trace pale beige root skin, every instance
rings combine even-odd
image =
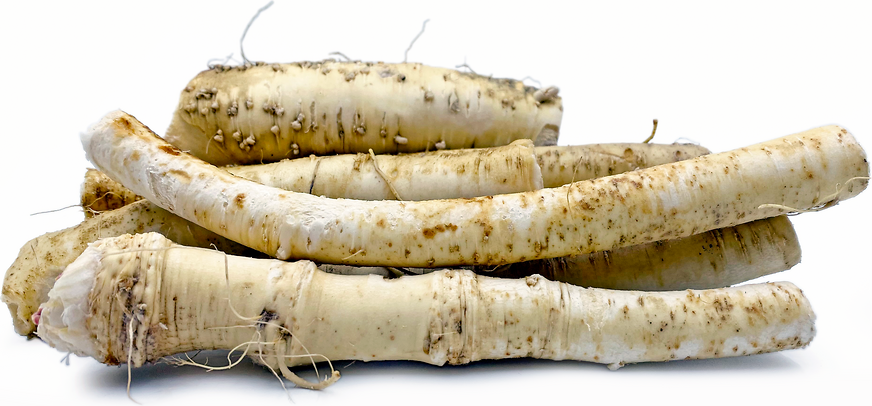
[[[414,63],[395,64],[325,61],[228,68],[222,67],[205,71],[196,76],[181,93],[178,107],[166,134],[167,141],[214,165],[264,163],[299,156],[365,152],[371,148],[377,153],[416,152],[443,148],[452,149],[499,146],[518,139],[532,139],[539,145],[556,145],[562,115],[562,100],[551,93],[544,99],[536,89],[510,79],[496,79]]]
[[[327,156],[313,156],[260,165],[231,166],[222,168],[232,174],[265,185],[285,190],[333,198],[346,198],[364,200],[397,200],[397,195],[390,189],[392,185],[402,200],[416,201],[452,198],[465,198],[537,190],[543,187],[541,176],[531,140],[517,140],[506,146],[487,148],[435,151],[424,153],[376,156],[375,163],[369,154],[350,154]],[[83,184],[82,205],[95,207],[101,211],[118,207],[142,198],[98,170],[89,170]]]
[[[1,300],[8,305],[17,334],[26,335],[33,333],[35,328],[31,318],[40,304],[47,300],[48,293],[63,270],[93,242],[100,238],[154,231],[159,232],[185,245],[204,247],[213,246],[222,251],[238,255],[263,256],[255,251],[219,236],[145,201],[140,201],[89,219],[76,226],[37,237],[23,245],[14,263],[8,268],[3,283]]]
[[[557,187],[575,181],[591,179],[696,157],[709,153],[708,149],[692,144],[603,144],[572,146],[533,147],[534,163],[528,159],[526,147],[531,141],[519,139],[508,146],[393,155],[380,155],[376,158],[378,165],[403,199],[413,201],[482,196],[537,190],[543,187]],[[229,166],[223,168],[234,175],[266,185],[286,190],[333,198],[346,198],[362,200],[396,200],[395,196],[375,168],[369,155],[360,153],[353,155],[313,156],[260,165]],[[103,195],[124,196],[124,202],[134,201],[129,196],[139,197],[98,171],[89,169],[82,190],[99,189],[100,193],[83,193],[82,203],[85,207]],[[96,203],[91,206],[105,210]]]
[[[504,278],[521,278],[538,274],[550,280],[569,283],[577,286],[623,290],[660,291],[691,289],[709,289],[725,287],[789,269],[800,262],[801,250],[794,228],[786,216],[778,216],[681,238],[574,256],[530,261],[493,267],[473,267],[475,272],[488,276]],[[373,274],[388,277],[396,277],[405,274],[415,275],[433,272],[439,269],[424,268],[363,267],[321,264],[318,268],[326,272],[345,275]]]
[[[475,271],[491,276],[506,278],[515,278],[538,274],[550,280],[565,282],[580,286],[625,290],[663,291],[689,289],[710,289],[728,286],[789,269],[800,262],[801,250],[794,228],[786,216],[779,216],[681,238],[568,257],[540,260],[501,266],[490,272],[479,269]]]
[[[720,288],[789,269],[799,262],[801,253],[794,229],[786,217],[780,216],[682,238],[572,257],[540,260],[501,266],[494,269],[479,267],[476,272],[503,278],[518,278],[539,274],[548,279],[586,287],[653,291]],[[47,293],[62,270],[92,242],[98,239],[94,221],[86,221],[82,225],[34,239],[23,247],[16,261],[9,269],[3,287],[3,300],[9,306],[17,332],[25,336],[35,330],[30,317],[47,297]],[[118,219],[111,217],[99,234],[103,237],[156,230],[190,246],[209,247],[213,245],[230,254],[256,256],[261,254],[218,236],[165,211],[142,202],[135,205],[135,210],[126,209]],[[391,277],[429,273],[439,269],[414,268],[364,267],[321,264],[317,267],[326,272],[345,275],[376,275]],[[77,241],[74,245],[66,245],[71,250],[58,254],[59,241]],[[125,215],[135,219],[129,222],[121,221]],[[183,231],[190,228],[198,233],[190,234]],[[33,252],[40,255],[34,262]]]
[[[136,367],[179,352],[201,349],[230,349],[254,340],[247,355],[277,371],[281,365],[311,364],[310,357],[281,358],[280,354],[294,355],[313,354],[314,360],[413,360],[437,365],[462,364],[477,360],[525,357],[596,362],[618,367],[628,363],[737,356],[806,347],[815,335],[814,314],[801,290],[787,282],[710,290],[667,292],[614,291],[582,288],[534,276],[516,280],[492,278],[465,271],[442,271],[390,280],[375,276],[350,276],[322,273],[310,261],[288,262],[227,257],[215,251],[174,246],[160,235],[153,234],[105,239],[93,245],[63,278],[77,278],[93,290],[63,289],[44,304],[38,334],[51,345],[110,364],[129,362]],[[85,309],[66,315],[66,308]]]
[[[837,126],[823,127],[733,151],[538,191],[476,198],[410,202],[388,201],[377,202],[323,198],[275,189],[237,178],[184,153],[160,139],[134,118],[122,112],[112,112],[81,136],[89,159],[111,177],[160,206],[221,235],[281,259],[305,258],[324,263],[429,267],[467,265],[498,265],[528,260],[576,255],[686,236],[823,205],[831,205],[862,192],[869,180],[856,180],[869,174],[864,151],[847,131]]]
[[[85,175],[81,191],[81,205],[84,209],[85,218],[89,218],[102,212],[117,209],[142,199],[142,198],[120,184],[114,181],[101,172],[95,169],[88,169]]]
[[[542,172],[544,187],[551,188],[562,186],[577,181],[586,180],[628,172],[638,169],[695,158],[710,153],[709,149],[693,144],[614,143],[571,146],[541,146],[535,148],[536,157]]]
[[[232,174],[262,184],[294,192],[308,193],[318,196],[364,200],[397,200],[387,182],[393,186],[402,200],[415,201],[454,198],[465,198],[537,190],[543,187],[542,176],[537,163],[532,142],[528,140],[518,140],[507,146],[490,148],[434,151],[425,153],[394,155],[376,155],[375,163],[369,154],[343,155],[302,158],[263,165],[252,165],[225,168]],[[379,174],[376,164],[386,178]]]

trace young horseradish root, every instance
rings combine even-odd
[[[413,360],[436,365],[463,364],[478,360],[524,357],[597,362],[616,368],[629,363],[737,356],[805,347],[815,335],[814,314],[802,291],[790,283],[774,283],[710,290],[651,293],[588,289],[545,280],[537,276],[516,280],[492,278],[465,271],[440,271],[420,276],[386,279],[376,276],[351,276],[322,273],[310,261],[288,262],[225,256],[212,250],[176,246],[157,233],[102,240],[90,246],[62,275],[42,308],[37,334],[53,347],[110,364],[128,363],[137,367],[169,355],[199,349],[236,349],[292,379],[296,378],[287,367],[322,360]]]
[[[667,291],[672,290],[721,288],[790,269],[800,261],[801,251],[794,229],[786,216],[778,216],[681,238],[644,244],[575,256],[538,260],[501,266],[491,271],[475,269],[480,273],[495,277],[516,278],[537,274],[551,280],[569,283],[580,286],[626,290]]]
[[[538,191],[476,198],[414,202],[388,201],[375,202],[323,198],[280,190],[239,179],[182,152],[160,139],[134,118],[122,112],[112,112],[81,137],[90,161],[112,178],[160,206],[217,233],[280,259],[305,258],[326,263],[426,267],[468,265],[494,265],[588,253],[686,236],[799,210],[832,205],[860,193],[866,186],[869,171],[864,152],[849,133],[838,126],[823,127],[733,151]]]
[[[786,216],[779,216],[681,238],[574,256],[538,260],[509,264],[496,267],[473,267],[476,273],[499,278],[521,278],[538,274],[550,280],[586,287],[627,290],[659,291],[721,288],[790,269],[800,261],[801,251],[795,231]],[[361,267],[344,265],[321,264],[318,268],[325,272],[347,275],[373,274],[388,277],[423,274],[439,270],[431,268]]]
[[[562,186],[577,181],[592,179],[623,173],[638,169],[685,160],[709,154],[709,150],[701,146],[693,144],[658,144],[636,143],[617,143],[570,146],[543,146],[535,148],[536,157],[542,172],[544,187],[551,188]]]
[[[365,200],[397,200],[390,187],[394,187],[403,200],[413,201],[482,196],[542,189],[542,176],[535,157],[532,142],[528,140],[518,140],[507,146],[475,149],[435,151],[426,153],[376,156],[375,161],[369,154],[349,154],[317,157],[313,156],[261,165],[232,166],[221,168],[234,175],[265,185],[291,191],[333,198],[345,198]],[[82,190],[97,188],[102,192],[140,197],[98,171],[94,174],[89,171]],[[82,195],[82,204],[86,205],[100,195],[91,193]],[[118,189],[106,189],[111,183]]]
[[[505,145],[517,139],[532,139],[539,145],[556,145],[562,114],[562,103],[555,88],[540,90],[511,79],[497,79],[414,63],[396,64],[324,61],[283,64],[261,64],[237,67],[217,66],[201,73],[182,91],[178,107],[166,134],[167,140],[179,148],[215,165],[273,162],[287,157],[362,152],[415,152],[442,148],[455,149]]]
[[[391,176],[389,180],[405,200],[414,201],[483,196],[537,190],[543,187],[557,187],[575,181],[586,180],[691,158],[710,153],[707,149],[693,144],[603,144],[572,146],[535,147],[527,140],[518,140],[507,146],[488,148],[436,151],[424,153],[377,156],[378,167]],[[395,198],[368,154],[313,156],[262,165],[231,166],[223,168],[234,175],[266,185],[286,190],[333,198],[346,198],[364,200],[391,200]],[[82,205],[89,208],[85,215],[117,208],[141,198],[97,170],[88,169],[82,188]],[[438,181],[440,188],[430,187]],[[535,154],[535,162],[530,159]]]
[[[260,257],[264,255],[208,231],[146,201],[140,201],[86,220],[77,226],[45,234],[24,244],[15,261],[8,269],[4,279],[0,298],[9,308],[17,334],[26,335],[33,333],[35,329],[32,318],[39,305],[47,300],[49,291],[62,271],[92,243],[100,238],[153,231],[158,232],[185,245],[201,247],[211,247],[236,255]]]
[[[421,153],[377,156],[377,163],[403,200],[416,201],[493,195],[536,190],[546,187],[554,187],[577,181],[615,174],[704,155],[710,152],[705,148],[690,144],[605,144],[569,146],[536,147],[529,151],[527,145],[533,146],[528,140],[518,140],[508,146],[487,148],[436,151]],[[369,154],[313,156],[260,165],[231,166],[222,168],[235,175],[262,184],[286,190],[333,198],[346,198],[364,200],[395,200],[396,198],[376,168]],[[96,170],[88,170],[83,187],[82,205],[98,212],[141,198]]]
[[[101,172],[95,169],[87,169],[81,190],[81,205],[84,209],[85,218],[89,218],[102,212],[117,209],[142,199],[141,197],[111,179]]]
[[[542,188],[542,176],[537,163],[532,142],[528,140],[518,140],[507,146],[491,148],[434,151],[428,153],[372,156],[367,154],[343,155],[303,158],[262,165],[251,165],[225,168],[232,174],[262,184],[294,192],[308,193],[319,196],[365,200],[397,200],[389,185],[393,186],[402,200],[413,201],[455,198],[465,198],[537,190]]]

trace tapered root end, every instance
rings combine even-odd
[[[92,335],[87,327],[87,317],[90,312],[89,297],[94,285],[96,271],[99,264],[100,255],[90,247],[75,261],[68,266],[49,293],[49,300],[40,306],[39,311],[33,316],[33,321],[37,326],[37,335],[51,346],[63,352],[73,353],[80,356],[89,356],[99,359]]]
[[[93,162],[91,150],[91,141],[95,135],[110,132],[114,132],[113,128],[118,120],[126,120],[127,117],[131,117],[128,114],[121,110],[116,110],[107,114],[97,122],[93,124],[84,132],[79,135],[88,161]]]

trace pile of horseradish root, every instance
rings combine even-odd
[[[318,383],[298,378],[291,367],[334,360],[412,360],[438,365],[520,357],[597,362],[614,369],[629,363],[740,356],[804,347],[815,337],[814,313],[799,287],[787,283],[729,286],[793,267],[801,258],[797,238],[786,214],[822,210],[861,192],[869,182],[866,153],[845,129],[830,125],[717,155],[695,145],[615,144],[555,147],[563,110],[557,88],[529,88],[521,82],[408,63],[325,62],[215,66],[197,76],[185,88],[163,140],[125,111],[110,112],[81,136],[88,159],[99,169],[88,172],[81,199],[89,217],[80,225],[27,241],[5,276],[2,299],[11,309],[18,334],[35,334],[55,348],[110,364],[142,365],[191,350],[221,349],[243,354],[303,388],[323,388],[339,379],[338,371]]]

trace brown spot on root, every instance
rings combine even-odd
[[[162,145],[158,148],[162,151],[171,155],[177,156],[181,154],[181,151],[173,146],[169,145]]]
[[[183,171],[174,169],[168,171],[168,174],[171,175],[181,182],[185,183],[189,183],[191,180],[191,178],[189,174]]]
[[[240,209],[244,208],[244,201],[246,197],[245,193],[240,193],[234,198],[234,202],[236,206]]]
[[[451,223],[443,225],[437,225],[432,228],[426,228],[422,230],[422,234],[427,238],[430,239],[434,238],[436,234],[443,232],[449,229],[452,231],[457,231],[457,226]]]
[[[123,129],[129,132],[133,132],[133,126],[131,122],[125,117],[120,117],[115,120],[115,122],[118,126],[123,127]]]

